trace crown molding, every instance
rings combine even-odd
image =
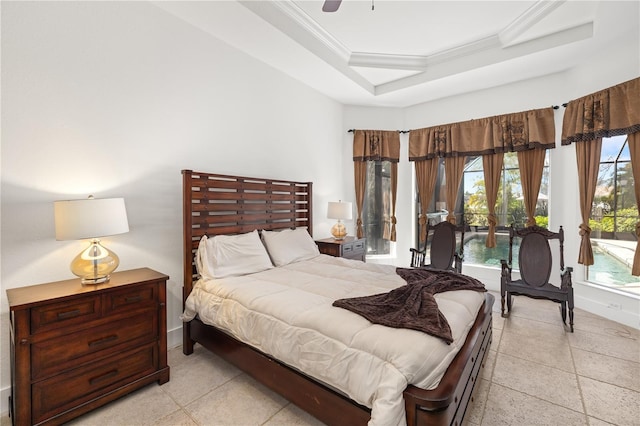
[[[368,92],[377,95],[391,92],[454,74],[489,65],[569,43],[593,37],[593,21],[524,41],[515,41],[533,26],[561,6],[567,0],[539,0],[498,33],[448,49],[428,55],[398,55],[375,52],[353,52],[317,23],[292,0],[260,2],[240,0],[240,3],[260,16],[304,46]],[[373,85],[354,69],[356,67],[411,71],[420,71],[416,74],[402,77],[377,85]]]
[[[292,1],[277,1],[269,2],[272,6],[283,14],[311,35],[318,41],[329,49],[335,54],[347,61],[352,53],[351,51],[322,27]],[[240,3],[247,3],[245,0]]]
[[[498,37],[502,46],[507,46],[534,25],[550,14],[565,2],[567,0],[550,0],[544,1],[540,0],[528,9],[498,33]]]

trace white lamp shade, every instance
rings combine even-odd
[[[327,218],[331,219],[346,220],[352,220],[352,203],[339,201],[340,202],[329,202],[328,207]]]
[[[129,232],[127,216],[123,198],[98,199],[88,198],[90,199],[58,201],[54,202],[56,240],[69,240],[90,239]]]

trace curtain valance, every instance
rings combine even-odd
[[[640,128],[640,77],[568,102],[564,115],[562,135],[562,145],[568,145],[574,142],[595,140],[597,138],[608,137],[639,132]]]
[[[353,161],[376,161],[380,160],[389,161],[393,163],[398,163],[400,154],[400,139],[398,131],[368,130],[354,130],[353,157]]]
[[[555,128],[553,107],[521,112],[414,130],[409,131],[409,161],[416,161],[440,157],[474,156],[516,151],[522,151],[534,149],[546,149],[555,148]]]

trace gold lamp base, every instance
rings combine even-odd
[[[119,265],[119,259],[117,255],[100,244],[100,239],[93,239],[88,248],[83,251],[74,258],[70,266],[72,273],[81,278],[82,284],[94,285],[109,281],[110,275]]]
[[[342,240],[347,236],[347,232],[346,228],[342,222],[338,221],[331,229],[331,233],[334,239],[337,240]]]

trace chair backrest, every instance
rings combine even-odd
[[[410,266],[413,267],[423,267],[425,263],[425,250],[419,250],[412,248],[410,250],[412,254],[411,259]]]
[[[439,269],[448,269],[453,264],[456,244],[455,226],[448,222],[441,222],[434,226],[434,230],[431,241],[430,252],[430,262],[433,267]]]
[[[564,238],[562,226],[557,233],[538,226],[533,226],[517,229],[512,226],[510,229],[509,250],[509,264],[512,265],[512,258],[514,238],[520,238],[520,243],[518,261],[521,279],[526,284],[532,287],[540,287],[548,283],[551,275],[552,267],[552,253],[549,241],[555,239],[559,240],[560,269],[564,270],[564,261],[563,246]]]
[[[461,232],[460,247],[458,254],[461,258],[463,253],[464,235],[464,226],[457,226],[446,221],[444,221],[432,226],[427,225],[427,236],[433,229],[430,245],[430,266],[434,268],[444,270],[453,268],[456,254],[456,244],[457,246],[456,232]]]

